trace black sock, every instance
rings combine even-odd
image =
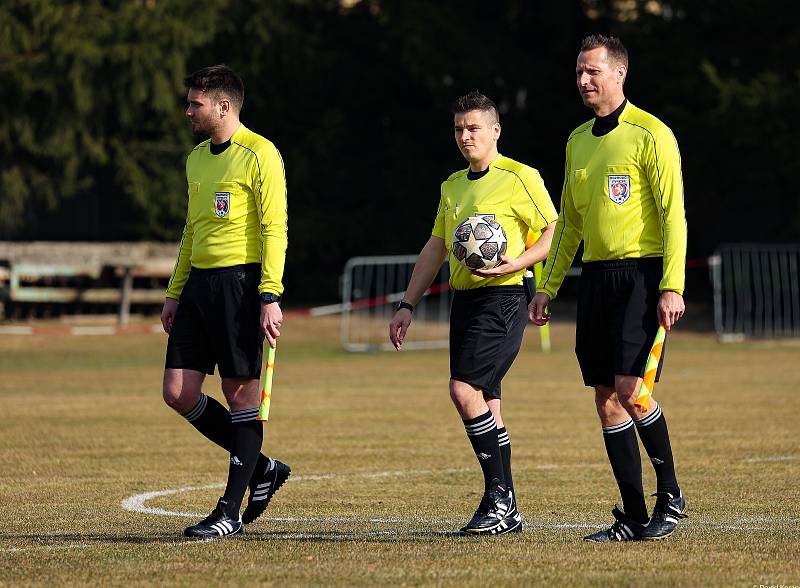
[[[495,420],[490,410],[476,418],[463,420],[467,434],[480,465],[485,479],[485,491],[488,491],[491,482],[496,479],[505,484],[503,468],[503,462],[498,442],[498,433]]]
[[[635,423],[640,437],[656,473],[658,492],[668,492],[676,496],[680,493],[675,472],[673,458],[666,421],[659,404],[650,414]]]
[[[229,471],[226,489],[223,498],[235,505],[235,512],[237,513],[247,487],[257,463],[263,439],[263,424],[257,420],[259,408],[254,408],[231,412],[231,424],[232,434]]]
[[[511,469],[511,446],[509,436],[506,427],[497,428],[499,448],[503,464],[504,476],[506,484],[509,490],[514,491]]]
[[[231,454],[232,429],[231,416],[228,410],[214,398],[201,393],[199,401],[190,411],[182,415],[186,420],[208,439]],[[270,462],[266,456],[260,455],[256,467],[258,471],[266,470]]]
[[[637,439],[633,421],[630,419],[624,423],[603,427],[603,436],[611,467],[618,484],[622,499],[624,511],[632,520],[641,523],[647,523],[648,517],[642,482],[642,472],[641,461]]]

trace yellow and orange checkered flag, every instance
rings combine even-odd
[[[261,396],[258,416],[257,421],[268,421],[270,408],[272,389],[272,383],[274,368],[276,349],[272,347],[266,344],[268,351],[264,370],[261,389]]]
[[[655,384],[655,381],[666,335],[666,329],[662,323],[658,329],[646,363],[643,381],[634,404],[641,409],[643,413],[647,413],[650,407],[651,399]]]

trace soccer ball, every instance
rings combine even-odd
[[[501,225],[494,220],[494,215],[478,215],[469,217],[459,224],[454,233],[452,244],[452,254],[463,265],[471,270],[493,268],[501,263],[501,255],[505,254],[507,247],[507,237]]]

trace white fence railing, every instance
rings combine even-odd
[[[342,278],[342,304],[317,308],[311,315],[341,313],[341,344],[348,351],[392,350],[388,337],[388,326],[394,314],[394,306],[402,299],[418,255],[401,255],[351,258],[345,265]],[[446,261],[430,288],[415,309],[414,320],[404,343],[405,349],[421,349],[444,348],[448,346],[448,322],[452,291],[448,288],[449,267]],[[537,328],[541,339],[542,351],[550,351],[549,327]],[[579,275],[579,268],[573,268],[568,275]]]
[[[342,280],[341,344],[347,351],[371,351],[391,348],[388,338],[388,326],[394,313],[394,306],[402,298],[418,255],[394,255],[390,256],[360,257],[352,258],[345,265]],[[448,329],[447,322],[452,294],[448,286],[449,266],[445,263],[425,296],[414,310],[414,321],[403,347],[409,349],[440,348],[448,346]]]

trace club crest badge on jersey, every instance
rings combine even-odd
[[[608,175],[608,195],[611,200],[617,204],[622,204],[628,200],[630,196],[631,188],[630,175]]]
[[[230,207],[230,192],[215,192],[215,202],[214,206],[216,215],[220,218],[224,218],[228,216],[229,211]]]

